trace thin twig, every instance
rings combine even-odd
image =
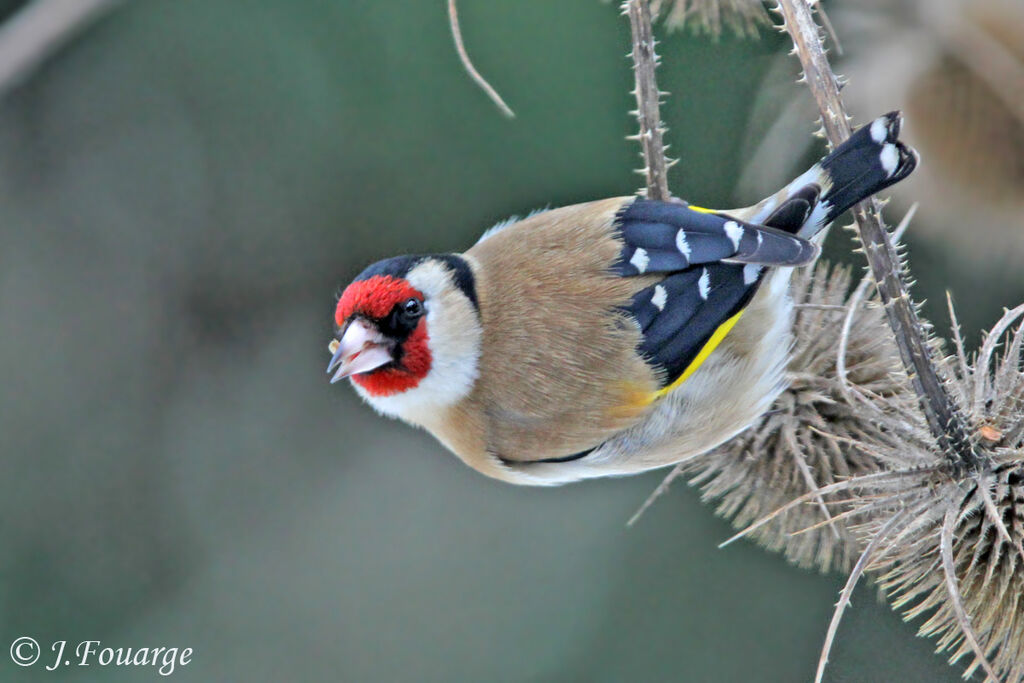
[[[627,0],[623,12],[629,16],[632,39],[631,55],[634,63],[635,89],[639,127],[638,139],[641,145],[645,165],[643,172],[646,177],[646,196],[650,199],[666,201],[671,197],[667,182],[667,170],[670,165],[666,158],[663,137],[664,128],[661,121],[659,108],[661,93],[658,89],[655,75],[658,59],[655,50],[650,7],[647,0]]]
[[[854,403],[851,393],[851,387],[848,380],[846,361],[849,337],[852,331],[852,325],[853,319],[868,288],[872,283],[869,276],[865,275],[849,298],[847,304],[847,312],[841,330],[837,351],[836,371],[840,389],[849,403]]]
[[[744,537],[773,520],[780,515],[797,506],[813,500],[818,497],[838,492],[851,488],[857,488],[875,483],[883,483],[905,477],[918,477],[933,471],[929,468],[920,468],[915,470],[905,471],[881,472],[863,475],[830,484],[802,495],[752,523],[718,545],[721,549]]]
[[[1002,517],[996,506],[991,494],[988,488],[991,482],[987,481],[983,481],[979,483],[978,492],[983,502],[985,513],[989,521],[997,530],[1002,540],[1017,551],[1022,560],[1024,560],[1024,548],[1019,539],[1016,540],[1011,537]]]
[[[627,522],[627,527],[632,527],[655,501],[667,492],[672,482],[683,473],[683,464],[677,464],[652,493],[646,498],[642,504],[630,518]]]
[[[515,114],[491,85],[476,69],[469,57],[463,41],[457,11],[456,0],[448,0],[448,7],[449,21],[453,38],[458,55],[464,68],[473,80],[502,112],[507,117],[514,118]]]
[[[976,377],[973,404],[973,412],[981,415],[983,402],[988,389],[990,376],[988,368],[992,362],[992,357],[1006,332],[1024,313],[1024,303],[1012,309],[1005,311],[1003,316],[986,334],[980,350],[975,361]]]
[[[993,683],[998,683],[999,679],[990,664],[971,624],[969,616],[963,604],[961,592],[957,584],[952,548],[954,529],[957,517],[957,510],[951,506],[945,514],[940,536],[940,553],[945,583],[950,599],[950,605],[953,610],[962,633],[975,655],[978,661]]]
[[[974,467],[980,458],[970,442],[964,419],[957,410],[936,369],[924,330],[903,278],[898,255],[887,235],[880,218],[879,205],[873,198],[856,205],[853,210],[862,243],[903,362],[919,400],[931,431],[944,452],[949,453],[957,466]],[[778,10],[790,35],[804,71],[804,77],[818,106],[826,136],[834,148],[850,137],[851,129],[839,92],[839,84],[821,44],[820,30],[805,0],[779,0]]]
[[[802,303],[793,304],[793,308],[800,309],[817,310],[826,311],[847,312],[848,308],[848,305],[828,304]]]
[[[953,303],[951,291],[947,290],[946,294],[948,310],[950,317],[954,346],[956,351],[959,368],[960,373],[964,382],[967,382],[972,374],[971,368],[968,362],[960,326]]]
[[[21,83],[30,75],[48,58],[103,14],[123,0],[37,0],[27,5],[0,26],[0,97]]]
[[[849,604],[854,589],[878,547],[885,539],[892,530],[906,515],[906,511],[901,511],[893,516],[875,535],[864,549],[850,573],[842,591],[830,622],[820,655],[815,679],[815,683],[821,683],[834,639],[846,608]]]
[[[804,459],[803,452],[798,443],[793,428],[783,428],[782,433],[796,462],[798,468],[810,492],[818,491],[821,487],[814,479],[809,467]],[[840,539],[839,531],[833,523],[832,517],[821,495],[816,495],[813,499],[821,511],[825,519],[830,525],[831,532],[836,540]]]
[[[888,494],[875,494],[873,495],[857,495],[858,503],[865,501],[873,501],[860,507],[848,509],[842,513],[834,514],[830,520],[822,520],[811,525],[789,533],[790,538],[818,530],[827,525],[846,521],[855,517],[866,517],[876,511],[892,506],[892,496]],[[835,506],[851,505],[850,500],[842,500],[829,503]]]

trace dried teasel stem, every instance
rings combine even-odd
[[[860,237],[903,362],[911,379],[931,432],[944,452],[955,459],[954,465],[971,469],[978,465],[980,458],[970,441],[964,419],[956,409],[939,375],[927,343],[927,337],[903,278],[899,257],[882,224],[878,203],[873,199],[856,204],[853,211]],[[840,96],[840,87],[822,46],[819,27],[806,0],[779,0],[777,8],[792,39],[803,69],[804,77],[818,106],[826,135],[833,148],[850,136],[851,130],[848,117]]]
[[[849,299],[846,316],[844,320],[837,352],[836,374],[839,381],[839,387],[848,400],[852,400],[852,395],[847,377],[846,356],[854,316],[871,282],[869,278],[865,276]],[[910,208],[892,234],[892,242],[898,245],[903,235],[917,211],[919,203],[915,202]]]
[[[646,195],[649,199],[666,201],[671,197],[667,182],[667,171],[670,165],[666,158],[663,137],[664,128],[660,116],[660,98],[662,93],[658,89],[655,72],[658,63],[653,35],[651,11],[647,0],[627,0],[622,8],[629,18],[632,38],[632,57],[634,65],[635,89],[639,127],[638,139],[641,145],[645,166],[643,171],[646,177]]]

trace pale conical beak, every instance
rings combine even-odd
[[[334,373],[331,379],[332,384],[351,375],[368,372],[392,361],[392,356],[386,340],[372,325],[356,318],[349,324],[340,340],[332,341],[328,349],[334,352],[327,369],[328,374]]]

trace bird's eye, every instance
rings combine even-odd
[[[402,309],[404,314],[408,317],[413,318],[420,317],[423,313],[423,306],[421,301],[415,298],[409,298],[403,305]]]

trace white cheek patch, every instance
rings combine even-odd
[[[411,270],[406,278],[412,286],[424,294],[425,322],[431,359],[430,370],[417,386],[402,392],[388,396],[373,396],[355,385],[365,400],[382,413],[418,424],[435,415],[445,407],[455,404],[469,394],[477,378],[482,331],[475,307],[453,282],[451,273],[444,263],[428,259]]]

